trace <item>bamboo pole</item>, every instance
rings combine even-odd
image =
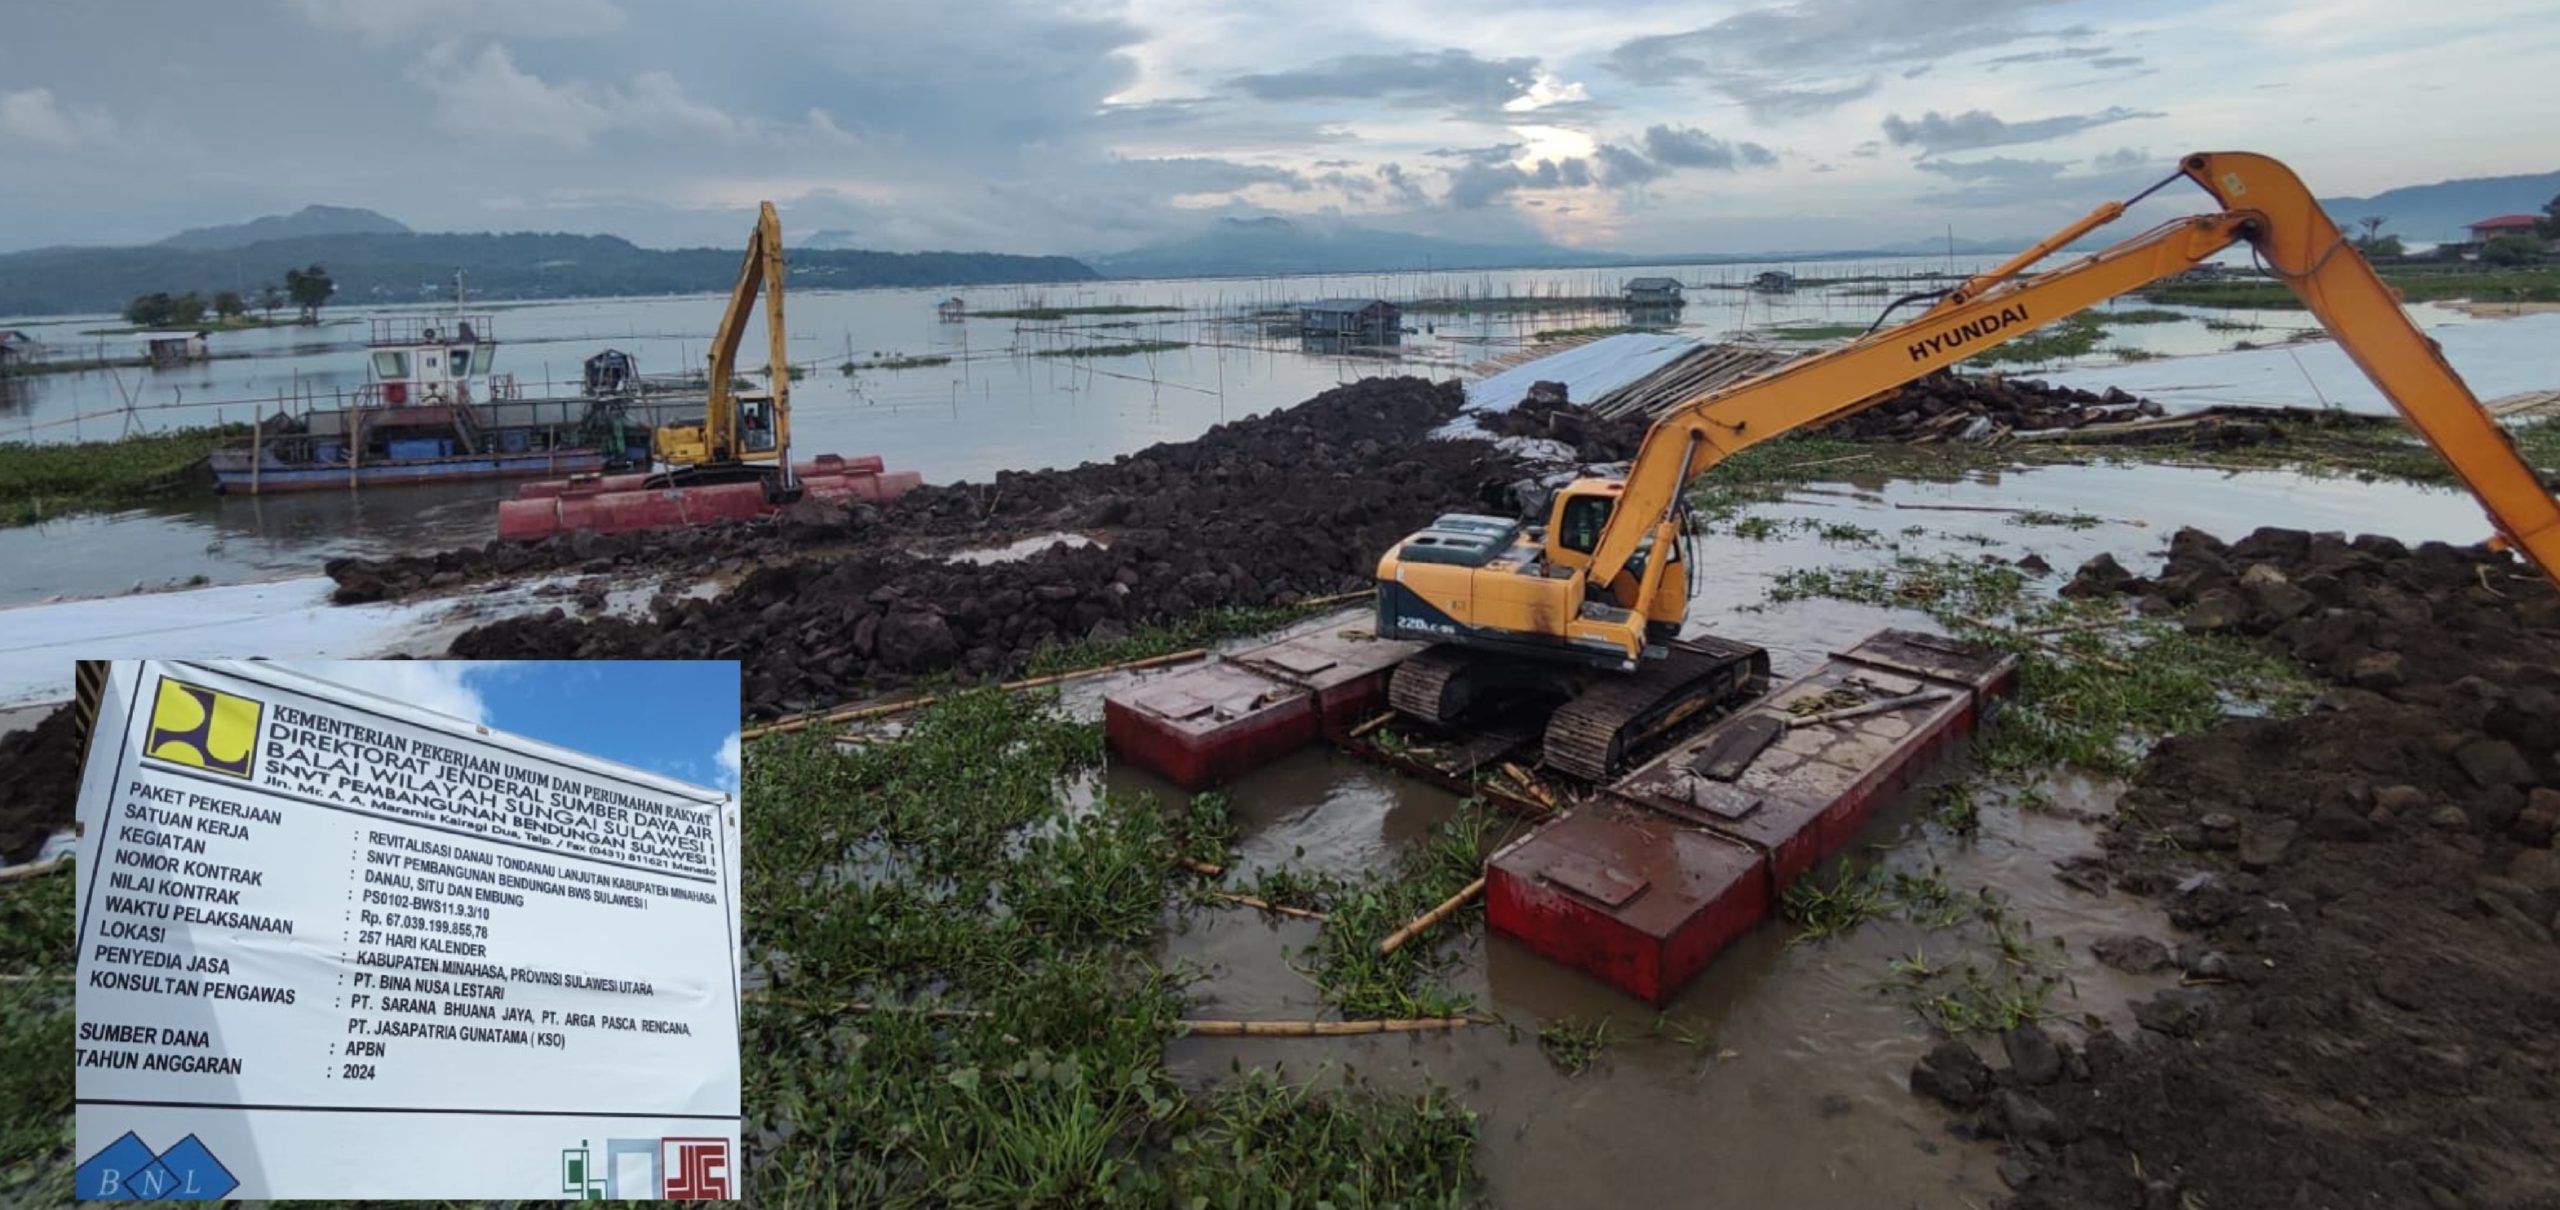
[[[1326,914],[1314,910],[1272,903],[1263,899],[1239,893],[1219,890],[1210,890],[1205,893],[1214,898],[1269,912],[1317,921],[1326,920]]]
[[[1469,1015],[1456,1017],[1326,1021],[1181,1020],[1175,1023],[1180,1032],[1194,1036],[1247,1037],[1307,1037],[1352,1036],[1384,1033],[1440,1030],[1496,1023],[1495,1018]]]
[[[1487,881],[1482,877],[1478,877],[1459,892],[1393,933],[1379,944],[1378,951],[1382,956],[1392,953],[1414,937],[1453,914],[1461,907],[1484,891]]]
[[[1348,733],[1348,738],[1359,739],[1381,728],[1394,719],[1395,715],[1394,711],[1387,711],[1360,724]]]
[[[766,734],[795,732],[812,726],[856,722],[908,712],[940,701],[939,695],[928,695],[894,702],[842,708],[821,714],[790,719],[743,730],[742,739],[753,739]],[[1205,648],[1194,648],[1178,652],[1087,669],[1008,682],[998,685],[999,689],[1010,691],[1041,687],[1114,672],[1139,670],[1205,658],[1210,654]]]
[[[252,457],[251,495],[257,495],[261,486],[262,470],[263,407],[259,405],[253,412]]]
[[[1843,721],[1912,706],[1931,704],[1948,700],[1958,696],[1955,690],[1935,689],[1861,704],[1790,719],[1787,724],[1791,729]]]
[[[56,858],[41,864],[27,864],[0,871],[0,884],[40,876],[70,869],[73,862],[68,854],[57,854]]]
[[[864,1001],[815,1000],[778,994],[766,989],[749,989],[744,995],[746,999],[767,1001],[796,1008],[873,1013],[895,1013],[952,1019],[982,1019],[994,1015],[986,1010],[920,1005],[888,1004]]]

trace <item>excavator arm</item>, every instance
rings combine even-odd
[[[1593,592],[1618,580],[1650,536],[1653,549],[1669,549],[1676,540],[1674,509],[1689,482],[1742,449],[1797,429],[1831,422],[1878,403],[1883,392],[2199,263],[2246,239],[2484,505],[2502,541],[2560,581],[2560,508],[2436,347],[2404,314],[2395,295],[2352,248],[2291,170],[2269,158],[2247,153],[2199,153],[2182,160],[2181,173],[2214,195],[2223,210],[2180,219],[2034,277],[2017,275],[2037,260],[2122,214],[2126,204],[2112,202],[2001,266],[1964,284],[1912,321],[1674,406],[1650,428],[1583,572]],[[1650,601],[1669,560],[1645,559],[1636,601]]]
[[[783,305],[784,267],[778,215],[771,201],[763,202],[726,309],[710,347],[706,412],[702,425],[662,428],[659,457],[666,462],[711,467],[778,460],[786,488],[789,480],[789,378]],[[733,388],[737,356],[759,293],[765,302],[771,376],[770,393],[741,394]],[[771,441],[751,440],[754,418],[768,418]]]

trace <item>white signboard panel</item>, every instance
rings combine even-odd
[[[255,663],[116,662],[80,788],[77,1123],[80,1198],[719,1198],[739,1195],[738,814],[727,796]]]

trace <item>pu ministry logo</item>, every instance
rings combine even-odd
[[[145,752],[158,759],[244,779],[250,778],[255,740],[262,716],[262,705],[255,700],[163,677],[158,685]]]

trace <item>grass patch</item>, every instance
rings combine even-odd
[[[1318,1093],[1258,1072],[1202,1093],[1183,1089],[1163,1065],[1163,1046],[1184,1010],[1182,982],[1153,960],[1174,856],[1222,851],[1227,819],[1214,795],[1180,809],[1116,795],[1079,811],[1059,791],[1062,778],[1091,775],[1103,759],[1099,726],[1059,716],[1051,698],[979,690],[918,711],[900,742],[842,752],[818,736],[772,736],[749,745],[745,778],[747,961],[774,989],[746,1014],[748,1182],[772,1203],[900,1206],[1267,1205],[1322,1196],[1353,1204],[1459,1205],[1473,1188],[1474,1119],[1439,1092],[1387,1098],[1358,1087]],[[845,1001],[965,1007],[981,1017],[837,1010]]]
[[[1540,330],[1534,333],[1531,338],[1533,343],[1589,337],[1598,338],[1631,333],[1657,333],[1669,330],[1666,325],[1616,324]]]
[[[1084,315],[1116,315],[1178,313],[1184,311],[1184,307],[1163,305],[1106,304],[1062,307],[1029,307],[971,312],[973,318],[983,318],[1049,321]]]
[[[1165,340],[1147,340],[1118,343],[1074,346],[1033,351],[1032,356],[1051,358],[1096,358],[1155,353],[1188,347],[1188,342]]]
[[[953,358],[943,355],[908,355],[876,356],[868,361],[847,360],[839,366],[840,372],[849,376],[863,370],[900,370],[938,366],[950,364]]]
[[[0,368],[0,378],[20,378],[127,368],[150,369],[151,363],[147,357],[128,358],[50,358],[43,360],[14,362]]]
[[[1798,432],[1750,446],[1707,471],[1690,490],[1689,501],[1700,522],[1722,520],[1750,505],[1778,500],[1789,490],[1807,482],[1849,474],[1940,481],[1958,478],[1969,471],[2012,465],[2014,458],[1982,447],[1956,444],[1929,446],[1857,441],[1816,433]]]
[[[1874,866],[1861,866],[1853,860],[1843,860],[1827,882],[1810,871],[1788,886],[1782,898],[1781,913],[1799,930],[1789,942],[1820,941],[1846,932],[1885,913],[1889,907],[1880,878]]]
[[[2114,776],[2130,775],[2157,739],[2204,729],[2236,709],[2279,714],[2297,709],[2312,697],[2312,685],[2297,667],[2233,636],[2188,633],[2170,622],[2122,615],[2118,606],[2029,596],[2024,575],[2010,566],[1949,557],[1922,559],[1905,555],[1888,568],[1794,570],[1777,577],[1771,601],[1823,597],[1922,610],[1953,633],[2020,654],[2020,691],[1977,741],[1976,757],[1989,771],[2031,785],[2061,766]],[[2096,622],[2091,628],[2030,637],[2028,629]]]
[[[117,509],[177,490],[184,474],[229,438],[247,435],[250,426],[233,425],[153,433],[115,441],[60,444],[0,443],[0,525],[24,525],[71,513]]]
[[[2105,320],[2091,314],[2082,313],[2069,316],[2046,327],[1990,348],[1968,360],[1965,364],[1974,367],[2046,363],[2086,355],[2096,350],[2105,334]]]
[[[1221,606],[1138,627],[1124,637],[1101,642],[1085,641],[1039,647],[1026,661],[1023,677],[1036,677],[1100,667],[1182,651],[1231,638],[1263,633],[1341,606],[1327,605]]]
[[[2384,282],[2396,290],[2406,302],[2463,299],[2482,302],[2528,301],[2541,302],[2560,301],[2560,267],[2530,267],[2505,269],[2447,265],[2421,266],[2394,266],[2378,270]],[[2231,308],[2304,309],[2300,299],[2284,284],[2269,279],[2220,282],[2168,282],[2143,292],[2142,297],[2149,302]]]
[[[2143,325],[2186,321],[2194,317],[2181,312],[2156,307],[2103,311],[2096,315],[2106,325]]]
[[[1607,1018],[1590,1021],[1572,1017],[1562,1017],[1545,1021],[1537,1032],[1540,1051],[1561,1070],[1570,1076],[1580,1075],[1596,1064],[1610,1042],[1611,1021]]]
[[[1324,908],[1328,918],[1309,973],[1327,1000],[1348,1017],[1410,1018],[1458,1015],[1472,1008],[1470,1000],[1429,978],[1439,963],[1440,943],[1465,932],[1448,921],[1387,955],[1378,954],[1379,942],[1482,876],[1484,859],[1517,828],[1516,822],[1470,799],[1449,819],[1434,829],[1424,843],[1406,849],[1396,868],[1337,886]],[[1458,918],[1481,909],[1471,905]]]
[[[1854,338],[1865,334],[1869,329],[1869,325],[1856,323],[1830,323],[1822,324],[1780,326],[1769,330],[1769,334],[1780,339],[1809,341]]]
[[[1621,310],[1629,306],[1626,300],[1617,296],[1487,296],[1483,297],[1451,297],[1418,299],[1398,304],[1405,314],[1501,314],[1576,311]]]
[[[13,1108],[0,1118],[0,1205],[70,1205],[73,1191],[74,987],[72,980],[75,931],[74,878],[67,866],[52,874],[0,885],[0,973],[19,978],[0,982],[0,1062],[0,1101]]]
[[[2093,528],[2104,523],[2102,518],[2089,514],[2076,512],[2065,514],[2038,509],[2030,509],[2009,515],[2008,523],[2015,526],[2054,527],[2082,530]]]
[[[2148,350],[2127,346],[2118,346],[2108,349],[2107,353],[2123,363],[2141,362],[2155,359],[2163,355]]]

